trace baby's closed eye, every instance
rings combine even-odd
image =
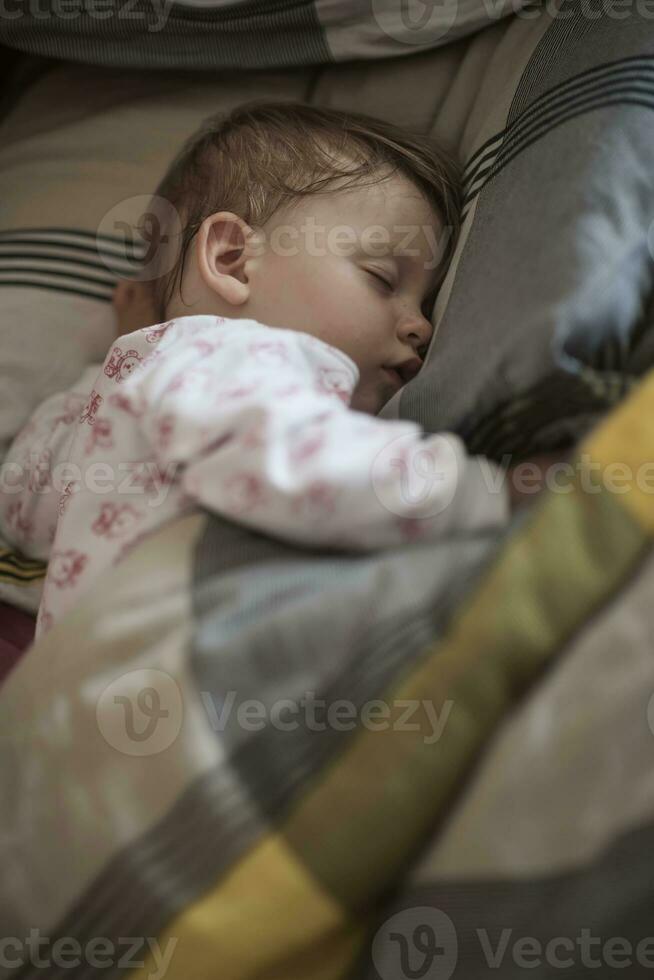
[[[383,270],[367,267],[363,270],[386,291],[391,292],[396,288],[392,278],[391,274]]]

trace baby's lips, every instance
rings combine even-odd
[[[413,357],[393,367],[400,375],[404,383],[411,381],[419,372],[424,364],[419,357]]]

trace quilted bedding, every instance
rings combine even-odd
[[[606,943],[621,936],[644,961],[651,929],[651,840],[654,800],[652,549],[654,518],[651,457],[654,444],[654,375],[650,375],[580,448],[572,493],[550,493],[501,539],[480,536],[364,557],[300,552],[210,516],[193,516],[166,527],[102,580],[87,602],[43,639],[0,690],[0,809],[11,844],[4,852],[0,904],[5,935],[24,937],[37,928],[51,954],[56,938],[70,937],[83,952],[100,936],[118,951],[125,936],[142,937],[137,976],[154,976],[167,956],[166,977],[274,978],[405,977],[398,934],[413,957],[416,928],[433,930],[442,963],[462,977],[518,976],[517,940],[569,938],[579,968],[584,929],[601,939],[594,976],[611,976]],[[603,476],[589,493],[589,474],[607,474],[618,460],[632,476],[624,493],[611,493]],[[88,951],[78,966],[49,972],[48,977],[88,975]],[[7,975],[36,978],[39,970],[28,963]],[[115,956],[104,975],[119,974]]]

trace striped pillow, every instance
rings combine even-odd
[[[319,65],[354,60],[399,57],[439,47],[496,22],[520,8],[528,0],[445,0],[441,3],[425,3],[421,0],[372,0],[371,4],[352,0],[179,0],[97,0],[66,4],[66,14],[61,14],[59,0],[44,0],[36,10],[25,0],[19,16],[0,18],[0,42],[22,51],[102,66],[201,70],[278,68]]]
[[[531,46],[512,62],[507,58],[512,38],[528,36],[530,25],[519,19],[511,24],[496,53],[474,111],[488,114],[466,153],[466,190],[463,233],[436,310],[436,332],[424,369],[381,413],[418,420],[432,431],[452,429],[462,436],[472,451],[501,459],[560,449],[577,440],[626,394],[654,362],[654,139],[654,21],[633,9],[627,18],[585,18],[583,7],[568,5],[566,17],[543,17],[533,23]]]

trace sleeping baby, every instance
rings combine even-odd
[[[0,531],[26,554],[50,561],[37,620],[37,636],[69,610],[103,570],[119,561],[137,541],[177,516],[202,507],[256,530],[301,545],[367,550],[501,525],[509,518],[508,494],[491,462],[467,455],[462,442],[451,433],[429,434],[414,422],[376,418],[383,405],[420,370],[433,331],[429,316],[451,254],[457,229],[459,197],[456,168],[434,142],[369,117],[295,103],[246,105],[207,125],[186,145],[158,187],[155,198],[168,200],[181,221],[181,235],[163,222],[158,231],[155,272],[148,282],[120,284],[116,292],[119,332],[102,365],[91,365],[71,390],[55,395],[42,404],[13,443],[5,463]],[[412,472],[428,473],[427,491],[416,494],[409,485]]]

